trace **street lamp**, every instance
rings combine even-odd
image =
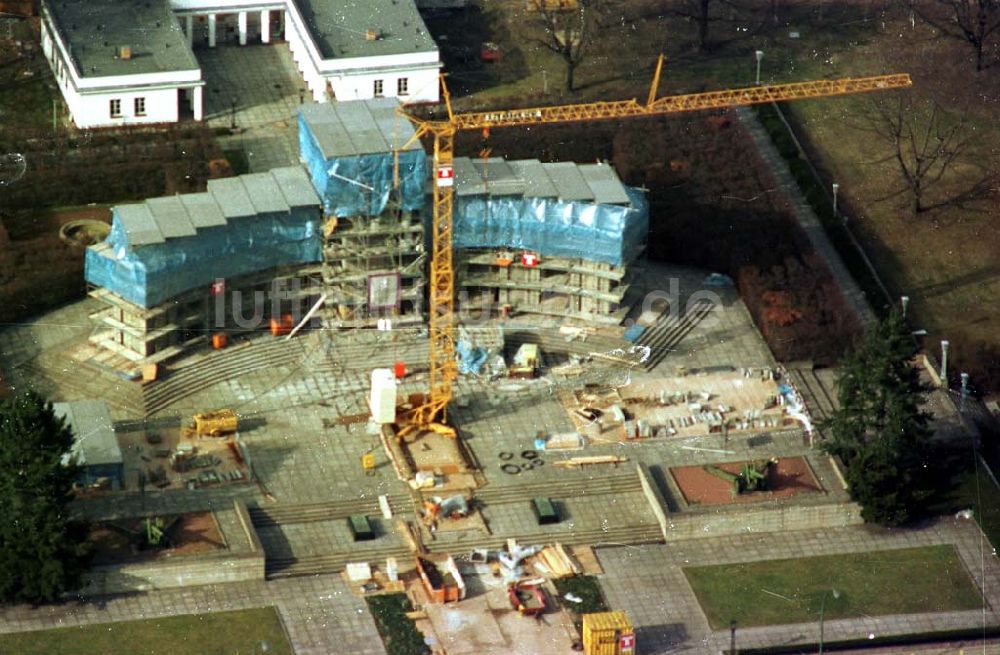
[[[839,183],[833,183],[831,189],[832,187],[832,203],[833,215],[835,219],[839,216],[838,211],[838,199]]]
[[[819,646],[818,651],[819,655],[822,655],[824,644],[824,623],[825,605],[828,594],[828,592],[824,591],[821,601],[821,605],[819,615]],[[829,589],[829,595],[832,595],[834,599],[838,599],[840,596],[840,592],[836,589]]]
[[[235,98],[231,98],[231,122],[230,129],[235,131],[237,127],[236,122],[236,115],[237,101]]]
[[[756,85],[761,85],[761,64],[764,53],[762,50],[755,50],[756,64]]]
[[[907,310],[910,299],[909,296],[904,295],[900,298],[902,310],[902,316],[905,320],[907,314]]]
[[[941,359],[940,377],[941,383],[947,390],[948,387],[947,369],[948,359],[948,354],[950,343],[948,340],[942,340],[940,345],[942,354]]]
[[[731,643],[730,644],[730,655],[737,655],[736,646],[736,634],[737,620],[731,620],[730,623]]]

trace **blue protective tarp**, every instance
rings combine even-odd
[[[632,206],[559,201],[558,199],[514,196],[455,196],[453,218],[455,248],[505,247],[529,250],[547,256],[578,258],[618,265],[628,261],[648,235],[648,202],[640,189],[625,187]]]
[[[230,220],[226,225],[199,229],[195,236],[169,239],[162,243],[131,247],[116,210],[108,239],[97,247],[88,248],[85,260],[85,278],[87,282],[107,289],[131,302],[146,308],[154,307],[183,292],[202,286],[207,290],[215,279],[234,277],[280,266],[322,261],[319,215],[317,209],[293,208],[290,212],[279,214],[262,214]]]
[[[646,330],[646,327],[638,324],[636,324],[629,327],[624,333],[623,338],[627,341],[634,343],[639,340]]]
[[[458,362],[458,366],[460,374],[479,374],[488,358],[488,352],[483,348],[475,346],[466,341],[459,341],[456,345],[456,358]]]
[[[341,157],[325,158],[317,140],[301,114],[298,119],[300,154],[308,169],[311,180],[322,201],[325,214],[340,217],[365,216],[377,216],[385,210],[394,187],[394,153],[390,152]],[[403,210],[411,211],[423,210],[425,201],[425,188],[429,170],[425,151],[418,149],[399,151],[399,199]]]

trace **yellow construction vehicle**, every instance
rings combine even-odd
[[[235,411],[231,409],[224,409],[211,412],[198,413],[193,416],[193,433],[198,436],[210,436],[215,437],[235,433],[238,427],[238,421]]]
[[[428,135],[433,137],[433,181],[432,256],[430,270],[430,320],[429,393],[412,409],[402,413],[399,419],[407,431],[417,428],[424,429],[436,422],[447,423],[447,408],[453,393],[452,384],[457,375],[455,351],[454,280],[452,233],[453,226],[454,138],[459,130],[487,130],[500,127],[658,116],[667,114],[877,91],[910,87],[912,82],[908,73],[756,86],[656,98],[663,62],[662,54],[658,60],[646,103],[641,103],[636,99],[529,108],[459,113],[453,112],[447,87],[442,76],[441,83],[447,119],[428,120],[403,111],[403,115],[415,125],[415,134],[400,150],[404,150],[415,140]]]

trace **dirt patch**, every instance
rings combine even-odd
[[[804,493],[822,492],[823,488],[815,476],[807,460],[802,457],[781,458],[771,473],[771,490],[763,492],[753,492],[733,497],[730,484],[704,470],[702,465],[669,468],[670,472],[686,501],[689,505],[716,505],[740,503],[757,503],[779,498],[788,498]],[[740,472],[745,462],[714,463],[717,468],[736,474]]]
[[[163,517],[164,524],[168,526],[164,533],[169,547],[161,548],[143,547],[146,529],[144,519],[129,519],[98,524],[91,530],[90,539],[95,548],[94,562],[100,564],[117,564],[196,554],[216,551],[227,547],[214,515],[210,512],[199,512],[184,515]]]

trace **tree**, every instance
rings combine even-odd
[[[975,54],[977,72],[984,69],[984,47],[1000,28],[1000,0],[938,0],[934,3],[928,3],[924,0],[910,1],[911,10],[927,23],[950,37],[962,40],[971,45]],[[947,18],[936,13],[934,9],[943,9]]]
[[[595,8],[593,0],[578,0],[574,8],[565,8],[561,2],[551,0],[538,0],[535,4],[546,36],[539,40],[541,44],[562,58],[566,66],[565,86],[567,93],[575,90],[575,71],[584,58],[590,35],[590,10]]]
[[[692,20],[696,23],[698,32],[698,47],[700,51],[705,52],[711,50],[714,45],[710,37],[710,28],[712,23],[723,22],[756,23],[757,19],[751,18],[752,14],[744,11],[749,7],[749,3],[742,3],[735,0],[682,0],[674,13],[685,18]],[[778,23],[778,0],[772,0],[768,9],[768,14],[773,22]],[[727,10],[728,16],[720,15]],[[754,32],[761,26],[755,25]]]
[[[904,186],[893,194],[909,193],[911,202],[911,209],[914,216],[929,210],[948,205],[958,205],[982,198],[992,192],[996,173],[989,164],[989,158],[977,158],[973,151],[978,137],[964,120],[947,113],[935,101],[919,105],[908,95],[901,95],[894,99],[871,101],[863,123],[858,128],[871,132],[889,147],[891,153],[882,161],[893,160],[896,164]],[[959,167],[976,169],[976,175],[966,177],[960,190],[934,202],[929,200],[929,194],[937,188],[947,186],[941,180],[948,180]]]
[[[52,405],[36,394],[31,392],[0,403],[0,600],[37,603],[56,599],[63,593],[79,587],[90,553],[86,525],[70,519],[68,510],[77,469],[73,463],[63,463],[73,444],[73,433],[54,412]]]
[[[927,464],[931,461],[929,415],[921,409],[927,389],[911,361],[918,351],[902,316],[895,314],[873,327],[845,363],[837,387],[839,407],[825,424],[830,436],[824,447],[827,452],[840,458],[846,466],[846,479],[852,499],[862,505],[862,516],[866,521],[887,525],[900,525],[916,517],[930,497],[935,484]]]

